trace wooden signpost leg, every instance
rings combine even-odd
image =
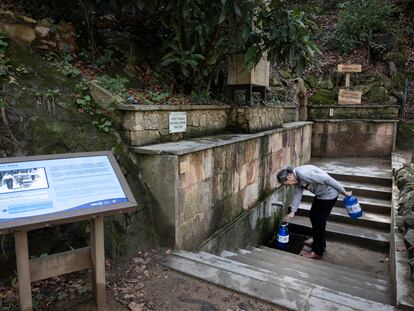
[[[350,87],[350,73],[346,73],[346,78],[345,76],[346,80],[345,83],[345,87],[348,88]]]
[[[104,227],[103,218],[99,217],[91,220],[91,248],[92,270],[92,278],[93,287],[97,309],[99,311],[105,310],[106,306],[106,296],[105,273],[105,267],[104,244]]]
[[[17,267],[18,287],[19,293],[20,309],[23,311],[32,311],[32,306],[31,285],[30,274],[29,257],[28,246],[27,231],[16,231],[14,235],[15,239],[16,263]]]

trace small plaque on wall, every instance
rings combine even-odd
[[[185,112],[171,112],[169,115],[169,133],[173,133],[184,132],[186,131],[187,119],[187,113]]]
[[[358,91],[352,91],[344,89],[340,89],[339,91],[338,102],[340,104],[361,104],[361,102],[362,92]]]

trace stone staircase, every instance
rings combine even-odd
[[[390,219],[392,181],[390,168],[379,173],[375,174],[370,174],[369,170],[348,169],[339,163],[334,167],[325,165],[323,161],[314,163],[322,168],[343,185],[346,189],[351,191],[357,197],[363,211],[363,216],[358,219],[353,219],[348,216],[346,211],[343,207],[343,196],[340,196],[328,219],[326,231],[328,237],[345,240],[348,242],[359,244],[372,249],[380,249],[387,253],[389,249],[391,217]],[[295,217],[289,226],[291,231],[311,235],[311,224],[309,218],[309,213],[314,195],[308,191],[304,191],[301,205],[300,205]]]
[[[176,251],[164,260],[164,265],[190,275],[243,293],[292,310],[394,310],[389,275],[379,275],[368,269],[364,269],[363,265],[355,267],[351,265],[328,262],[324,259],[320,261],[311,260],[297,255],[262,246],[258,248],[240,249],[234,252],[224,251],[219,256],[204,252],[194,253],[183,251]],[[317,165],[329,173],[357,196],[364,212],[360,219],[350,219],[342,205],[342,198],[339,199],[329,218],[327,225],[327,235],[330,253],[335,252],[335,241],[343,241],[360,249],[372,249],[386,257],[389,249],[390,237],[391,171],[386,162],[380,170],[367,170],[348,162],[324,165],[324,161],[315,161]],[[297,214],[289,226],[290,231],[305,234],[310,233],[311,227],[308,216],[312,199],[312,193],[304,193],[303,199]],[[353,253],[349,253],[348,261],[358,261],[353,258]]]

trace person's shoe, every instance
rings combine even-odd
[[[301,256],[308,258],[318,260],[322,258],[323,257],[319,255],[312,251],[310,252],[305,253]]]

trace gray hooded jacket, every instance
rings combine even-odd
[[[300,184],[294,186],[294,193],[292,202],[291,207],[291,212],[296,212],[298,208],[302,198],[303,190],[306,189],[315,194],[315,198],[323,200],[331,200],[337,198],[339,193],[344,194],[346,191],[343,186],[321,169],[313,165],[304,165],[298,167],[294,169],[294,173],[298,180]]]

